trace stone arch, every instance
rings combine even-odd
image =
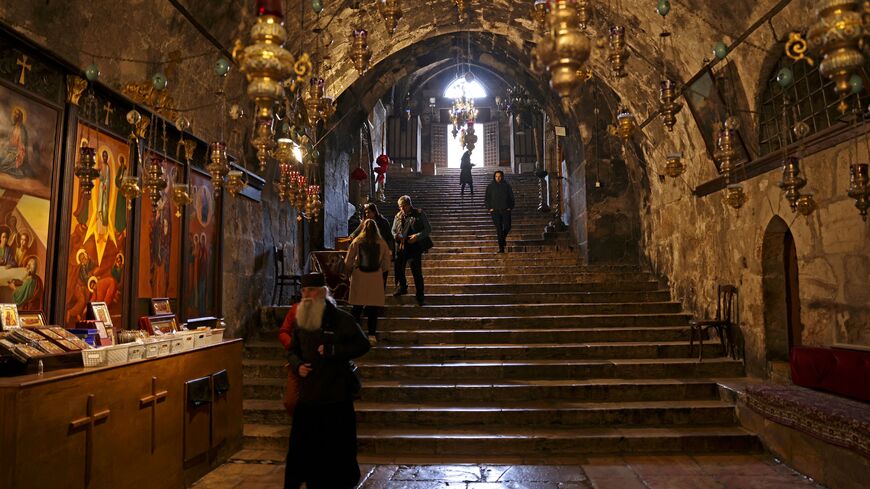
[[[791,347],[801,344],[801,326],[795,242],[788,226],[782,218],[775,215],[769,222],[764,234],[762,249],[762,292],[763,302],[765,357],[768,362],[788,362]]]

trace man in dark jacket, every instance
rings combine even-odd
[[[469,186],[472,197],[474,193],[473,183],[472,168],[474,166],[471,162],[471,151],[466,150],[461,157],[460,170],[460,174],[461,196],[464,196],[465,185]]]
[[[296,311],[287,361],[300,377],[299,400],[294,413],[285,471],[284,489],[299,489],[304,482],[309,489],[352,489],[359,482],[360,472],[357,460],[356,418],[353,403],[354,380],[349,361],[366,353],[370,347],[368,339],[351,315],[337,308],[329,294],[322,274],[308,274],[302,277],[303,297]]]
[[[417,302],[420,306],[424,305],[424,281],[422,273],[422,255],[433,245],[430,237],[431,229],[427,216],[420,210],[413,207],[409,196],[405,195],[399,198],[398,203],[400,210],[395,217],[392,227],[392,232],[396,241],[396,275],[398,283],[394,296],[399,296],[407,293],[407,281],[405,271],[406,264],[410,266],[414,281]]]
[[[499,247],[499,253],[504,253],[506,245],[506,238],[511,229],[511,212],[515,204],[513,192],[511,186],[505,181],[503,172],[499,170],[494,173],[492,182],[487,186],[485,200],[485,205],[488,209],[491,215],[496,228]]]
[[[393,261],[396,260],[395,242],[389,221],[379,213],[377,206],[373,203],[368,203],[364,205],[364,213],[365,217],[356,229],[350,235],[351,240],[357,237],[362,231],[364,223],[366,219],[371,219],[376,222],[381,238],[383,238],[391,252]],[[385,271],[383,273],[385,289],[389,272]]]

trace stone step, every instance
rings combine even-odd
[[[358,450],[363,454],[406,456],[439,455],[484,457],[491,454],[506,455],[590,455],[595,454],[693,452],[752,452],[761,450],[761,445],[755,436],[739,427],[729,426],[715,427],[607,428],[568,429],[556,428],[510,428],[496,427],[490,430],[484,427],[473,429],[396,429],[363,426],[358,429]]]
[[[530,292],[454,295],[426,294],[426,306],[461,305],[541,304],[548,304],[552,302],[567,303],[641,302],[664,302],[670,300],[670,292],[666,290],[652,290],[646,291],[609,292],[605,291],[575,292],[552,292],[546,293]],[[386,304],[399,305],[407,302],[406,297],[393,297],[388,295]],[[417,307],[415,303],[412,307]]]
[[[553,342],[562,343],[613,342],[639,341],[650,342],[683,341],[688,343],[690,332],[688,325],[675,327],[643,328],[577,328],[537,329],[463,330],[448,329],[423,331],[395,329],[388,331],[380,330],[378,334],[380,343],[387,345],[461,344],[488,344],[496,341],[514,344],[545,343]]]
[[[540,315],[532,318],[519,316],[475,316],[453,318],[445,317],[408,317],[388,316],[379,321],[379,328],[384,331],[413,329],[422,331],[427,330],[450,329],[457,330],[468,329],[482,331],[493,329],[497,330],[509,328],[516,329],[565,328],[643,327],[652,328],[687,325],[691,316],[681,313],[653,313],[649,314],[551,315]]]
[[[524,240],[526,241],[515,240],[509,237],[505,249],[507,253],[512,253],[521,252],[532,253],[555,252],[559,251],[566,253],[574,249],[573,245],[567,240],[544,239],[536,240]],[[466,253],[497,253],[499,248],[496,242],[488,244],[486,243],[480,243],[473,245],[456,245],[436,243],[429,253],[465,254]]]
[[[648,282],[616,282],[594,283],[523,283],[501,284],[470,284],[466,283],[445,285],[434,284],[425,286],[425,294],[479,294],[529,292],[549,293],[554,292],[571,292],[575,293],[596,291],[605,292],[622,292],[651,291],[659,289],[659,284],[653,280]],[[411,275],[410,270],[406,270],[406,276],[409,282],[409,294],[413,296],[415,289]],[[413,297],[401,297],[397,302],[404,304],[413,304]]]
[[[638,282],[642,283],[652,281],[652,276],[646,273],[633,273],[609,274],[587,273],[572,271],[552,271],[544,273],[510,269],[510,273],[487,273],[475,274],[476,269],[465,269],[467,273],[449,274],[442,269],[437,269],[437,272],[424,277],[425,284],[455,284],[459,283],[470,284],[519,284],[552,283],[558,282],[565,283],[589,283]],[[490,271],[483,268],[477,270]]]
[[[642,427],[720,426],[736,423],[734,406],[722,401],[648,401],[632,403],[593,403],[562,401],[533,401],[490,403],[448,402],[414,403],[374,403],[359,401],[355,403],[358,427],[388,426],[392,429],[397,428],[419,429],[423,427],[440,428],[449,427],[453,429],[502,426],[508,428],[558,427],[568,429],[599,427]],[[245,424],[258,425],[258,432],[289,438],[289,418],[280,401],[257,402],[255,408],[249,401],[244,408]]]
[[[570,380],[511,380],[500,382],[447,382],[427,381],[413,382],[385,380],[367,380],[362,390],[361,400],[368,402],[439,402],[448,399],[457,402],[520,402],[532,399],[595,402],[630,402],[684,400],[719,400],[718,383],[704,379],[636,379],[630,380],[616,379]],[[277,401],[283,398],[285,378],[244,378],[245,399]]]
[[[633,342],[581,343],[536,343],[518,344],[512,343],[458,344],[398,345],[384,343],[372,348],[365,358],[372,361],[386,361],[392,359],[398,361],[416,360],[429,362],[440,361],[456,361],[469,358],[490,360],[541,359],[643,359],[666,358],[688,358],[693,356],[690,346],[686,341],[661,343]],[[246,343],[245,358],[278,360],[286,358],[286,352],[277,341],[267,341]],[[723,351],[719,342],[708,343],[704,350],[705,358],[713,358],[723,356]]]
[[[363,379],[419,380],[470,379],[499,381],[509,379],[513,380],[548,379],[582,379],[619,378],[623,379],[662,378],[738,377],[743,375],[743,363],[727,358],[715,358],[700,362],[695,358],[657,359],[583,360],[525,360],[507,361],[471,360],[434,363],[406,363],[395,361],[388,363],[379,363],[363,358],[357,361]],[[250,359],[243,362],[244,375],[250,377],[279,377],[286,375],[285,360],[256,360]]]
[[[495,308],[491,305],[428,305],[422,308],[415,305],[389,305],[385,307],[382,317],[405,317],[452,318],[479,317],[495,313],[513,317],[537,317],[554,315],[645,314],[680,313],[681,309],[680,303],[674,302],[653,302],[619,303],[611,302],[609,303],[559,303],[537,304],[508,304],[500,305]]]
[[[556,271],[561,272],[580,272],[584,271],[576,258],[570,257],[551,258],[547,260],[548,265],[542,265],[542,260],[532,257],[517,258],[514,254],[496,254],[492,257],[473,259],[464,259],[460,256],[453,256],[448,259],[435,260],[431,259],[423,259],[424,276],[427,271],[435,272],[441,270],[454,271],[460,273],[467,270],[471,273],[478,271],[493,273],[509,271],[536,272]]]

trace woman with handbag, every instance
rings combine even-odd
[[[384,285],[383,277],[391,260],[391,250],[380,234],[377,223],[372,219],[366,219],[362,224],[362,230],[356,238],[352,241],[345,259],[345,267],[346,273],[351,273],[348,303],[352,305],[352,315],[359,322],[364,311],[367,317],[368,335],[369,342],[373,347],[377,342],[377,324],[378,316],[385,303]]]

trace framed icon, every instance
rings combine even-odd
[[[0,304],[0,325],[2,325],[2,330],[10,330],[21,326],[20,320],[16,304],[12,303],[10,304]]]
[[[173,314],[169,298],[151,298],[151,311],[154,316],[158,316],[167,315]]]
[[[178,330],[175,316],[170,314],[171,315],[153,316],[148,317],[148,321],[154,334],[167,334],[176,332]]]
[[[113,325],[108,305],[104,302],[89,302],[89,309],[93,320],[101,321],[108,328],[112,328]]]
[[[32,327],[45,326],[46,324],[44,316],[41,311],[29,312],[25,312],[23,311],[19,313],[19,322],[21,326],[28,327]]]

